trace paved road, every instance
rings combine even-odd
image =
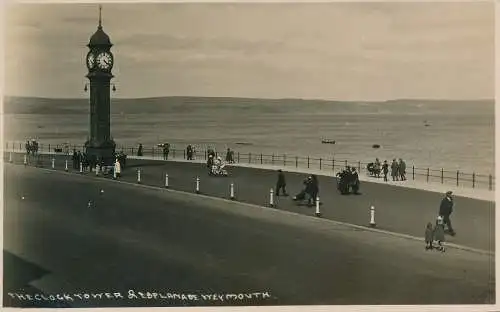
[[[362,182],[361,189],[362,195],[341,196],[336,190],[336,178],[319,176],[321,202],[323,202],[321,211],[324,218],[365,226],[369,224],[370,218],[369,209],[371,205],[375,206],[377,227],[389,231],[423,237],[426,223],[430,221],[434,223],[443,194],[415,189],[411,189],[368,182]],[[195,192],[195,177],[200,176],[200,188],[202,193],[213,196],[229,198],[229,183],[234,182],[237,200],[260,205],[269,205],[269,189],[276,186],[277,173],[269,170],[236,167],[230,168],[231,178],[209,177],[204,165],[196,163],[186,163],[143,160],[128,160],[128,169],[124,170],[122,179],[128,181],[137,181],[136,169],[141,168],[141,179],[143,184],[164,186],[165,173],[169,173],[169,183],[171,188],[184,191]],[[456,208],[451,218],[454,227],[458,234],[456,237],[446,236],[449,242],[484,250],[494,251],[495,239],[495,203],[487,201],[455,196]],[[308,215],[314,215],[315,209],[297,205],[288,197],[281,197],[276,200],[278,209],[286,210]],[[300,191],[305,175],[297,173],[286,173],[289,194],[293,195]],[[56,160],[56,169],[63,169],[64,163],[61,157]],[[44,162],[45,166],[51,167],[48,155]],[[22,163],[21,155],[17,155],[16,162]]]
[[[271,297],[264,300],[246,300],[228,303],[269,305],[296,304],[466,304],[492,302],[494,294],[494,257],[450,248],[446,253],[424,251],[423,243],[372,232],[355,230],[320,219],[291,214],[282,211],[249,206],[163,190],[153,190],[107,180],[13,165],[5,165],[4,247],[8,253],[38,268],[34,270],[16,266],[23,285],[31,279],[24,292],[30,294],[37,289],[46,294],[69,294],[87,292],[119,292],[125,297],[129,289],[157,292],[212,293],[268,292]],[[205,305],[229,304],[225,302],[206,300],[185,302],[162,300],[110,300],[76,300],[68,303],[72,306]],[[18,289],[5,289],[4,292],[23,292]],[[4,272],[12,272],[15,267],[4,267]],[[91,209],[86,206],[89,200],[95,201]],[[20,302],[10,299],[10,304]]]

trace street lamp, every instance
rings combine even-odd
[[[84,92],[87,92],[88,90],[88,83],[85,83],[84,88]],[[112,85],[112,91],[115,92],[116,92],[116,87],[114,83],[110,84]]]

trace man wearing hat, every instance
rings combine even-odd
[[[447,225],[449,233],[453,236],[456,234],[452,227],[450,216],[453,211],[453,205],[454,205],[451,191],[447,191],[445,196],[442,200],[440,205],[439,214],[443,219],[443,223]]]
[[[276,186],[276,196],[280,196],[280,190],[282,190],[283,196],[288,196],[287,192],[286,191],[286,182],[284,174],[282,170],[280,168],[278,171],[278,178]]]

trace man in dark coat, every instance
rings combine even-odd
[[[316,175],[314,175],[314,174],[310,176],[311,180],[310,179],[311,187],[311,196],[309,199],[309,204],[315,204],[316,204],[316,200],[319,193],[319,182]],[[312,199],[312,203],[311,202]]]
[[[138,150],[137,152],[137,156],[141,157],[142,155],[143,157],[143,148],[142,144],[139,144]]]
[[[448,228],[449,233],[453,236],[456,234],[452,227],[450,216],[452,214],[453,210],[453,206],[454,204],[451,191],[448,191],[445,196],[442,200],[440,205],[439,214],[443,218],[443,222]]]
[[[168,160],[168,157],[170,149],[170,145],[169,143],[165,143],[163,147],[163,158],[164,160]]]
[[[286,191],[286,182],[284,174],[280,168],[278,171],[278,178],[276,186],[276,196],[280,196],[280,191],[281,189],[284,196],[288,196],[287,192]]]
[[[359,185],[360,187],[359,177],[357,172],[355,168],[356,167],[352,167],[351,171],[352,179],[351,186],[354,193],[355,194],[359,194]]]
[[[387,176],[388,172],[388,165],[387,160],[385,160],[382,166],[382,170],[384,175],[384,181],[387,182],[388,180]]]
[[[73,169],[78,169],[79,163],[78,154],[76,150],[74,150],[72,158],[73,165]]]

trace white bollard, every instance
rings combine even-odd
[[[26,167],[27,163],[27,155],[24,155],[24,164]]]
[[[141,182],[141,171],[139,168],[137,171],[137,183],[140,184]]]
[[[167,172],[165,175],[165,188],[168,188],[169,186],[169,177]]]
[[[68,160],[65,160],[65,170],[67,173],[68,169]]]
[[[375,218],[375,210],[374,206],[371,206],[370,209],[370,227],[376,227]]]
[[[321,217],[320,206],[320,200],[318,195],[316,198],[316,209],[315,214],[317,217]]]
[[[96,164],[95,169],[96,176],[100,175],[99,174],[99,166],[100,165]]]
[[[55,158],[52,158],[52,169],[55,169]]]
[[[9,152],[9,162],[12,163],[13,161],[12,156],[12,152]]]
[[[274,207],[275,206],[274,201],[274,191],[272,187],[270,190],[269,206],[272,207]]]
[[[81,161],[80,163],[80,167],[79,170],[80,168],[79,172],[82,173],[83,173],[83,165]]]
[[[235,199],[234,190],[234,183],[231,183],[230,186],[230,199],[233,200]]]
[[[196,179],[196,187],[195,191],[198,195],[200,192],[200,179],[198,176]]]
[[[117,173],[115,169],[113,169],[113,179],[116,180],[117,178]]]

